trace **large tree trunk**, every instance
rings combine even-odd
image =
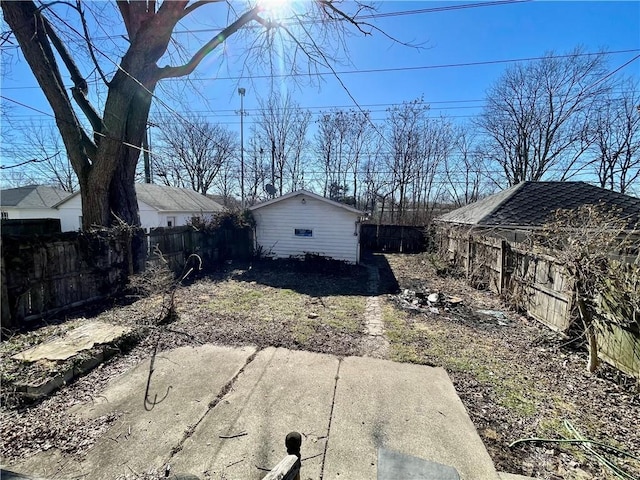
[[[135,170],[139,156],[154,89],[160,77],[160,70],[156,64],[166,50],[172,30],[187,2],[169,2],[156,12],[143,3],[127,4],[123,15],[131,43],[127,52],[120,62],[120,67],[110,82],[103,118],[90,118],[94,132],[93,139],[86,134],[75,113],[61,77],[51,45],[56,45],[57,53],[75,76],[76,90],[79,82],[84,83],[73,60],[60,44],[41,12],[32,1],[17,2],[2,1],[3,16],[17,38],[25,57],[52,108],[70,160],[79,180],[83,207],[82,224],[85,229],[97,226],[109,226],[122,221],[130,225],[140,225],[135,188]],[[85,92],[74,91],[73,98],[87,115]]]

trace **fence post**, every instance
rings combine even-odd
[[[1,299],[1,321],[0,326],[3,328],[13,327],[12,320],[11,310],[9,305],[8,288],[7,289],[6,275],[4,261],[4,249],[2,249],[2,240],[0,237],[0,277]]]
[[[500,245],[499,268],[499,279],[498,292],[501,296],[503,292],[505,277],[504,279],[505,274],[506,258],[506,253],[507,247],[505,239],[501,239]]]
[[[467,252],[466,273],[466,279],[469,280],[472,269],[472,238],[471,234],[468,234],[467,239]]]

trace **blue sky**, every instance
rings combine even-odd
[[[418,50],[395,44],[378,33],[363,38],[356,35],[349,38],[350,64],[335,65],[338,71],[432,66],[538,57],[549,51],[564,53],[581,44],[586,51],[640,49],[640,2],[577,2],[534,1],[511,4],[459,9],[378,19],[375,25],[401,40],[424,45]],[[444,113],[463,122],[480,113],[486,89],[499,78],[508,64],[499,63],[490,65],[436,68],[388,72],[343,74],[339,77],[363,109],[372,109],[372,119],[383,119],[387,105],[422,97],[432,105],[433,114]],[[236,79],[242,57],[242,39],[232,37],[226,47],[230,63],[221,66],[220,55],[211,56],[197,71],[197,76],[206,80],[195,80],[194,84],[200,86],[198,95],[192,95],[192,87],[173,82],[171,92],[179,91],[180,103],[158,90],[157,95],[165,100],[172,111],[182,113],[190,109],[206,113],[210,120],[226,124],[234,130],[239,129],[239,118],[235,110],[239,109],[238,86],[246,87],[245,107],[248,111],[245,126],[252,124],[251,110],[257,106],[257,96],[266,96],[270,87],[266,80]],[[277,80],[278,88],[290,91],[301,106],[312,108],[314,113],[323,108],[354,105],[351,98],[330,74],[314,85],[298,84],[289,80]],[[39,110],[50,111],[29,70],[17,56],[12,68],[2,73],[2,95]],[[454,6],[473,3],[467,0],[458,2],[386,1],[379,3],[379,13]],[[51,118],[15,104],[9,114],[18,122],[53,123]],[[608,56],[610,68],[615,69],[640,53],[628,52]],[[621,70],[625,74],[640,77],[640,59]],[[170,113],[164,106],[156,104],[155,110],[164,114]],[[196,25],[208,25],[207,19],[199,18]],[[5,148],[2,163],[9,162]],[[23,142],[15,138],[16,148]]]

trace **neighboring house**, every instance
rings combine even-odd
[[[70,193],[60,189],[48,186],[34,185],[29,186],[0,190],[0,202],[1,218],[4,220],[9,219],[13,220],[18,219],[40,219],[51,218],[60,219],[59,212],[52,207],[64,199],[70,196]]]
[[[437,220],[442,226],[455,226],[486,230],[493,230],[509,240],[524,240],[526,232],[539,228],[552,219],[555,211],[559,209],[574,209],[584,205],[601,205],[609,211],[614,212],[626,220],[630,229],[640,221],[640,199],[582,182],[536,182],[526,181],[518,184],[500,192],[440,216]]]
[[[360,259],[360,248],[359,243],[360,223],[364,213],[350,206],[336,202],[304,190],[300,190],[250,207],[256,222],[256,243],[263,255],[279,258],[294,256],[300,256],[311,253],[352,263],[358,263]]]
[[[139,208],[141,226],[146,229],[160,227],[169,227],[186,225],[189,220],[195,216],[206,217],[225,210],[220,204],[192,190],[152,184],[136,184],[135,186]],[[71,231],[81,229],[82,219],[82,207],[80,194],[76,193],[53,206],[58,210],[61,221],[62,231]]]

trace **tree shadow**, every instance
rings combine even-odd
[[[376,253],[369,251],[363,251],[361,255],[362,264],[377,268],[379,277],[378,284],[378,295],[387,294],[397,294],[400,290],[399,283],[393,271],[384,254],[380,253]]]
[[[397,292],[399,289],[397,281],[389,265],[383,255],[364,255],[361,265],[354,265],[317,256],[308,256],[304,259],[262,259],[252,262],[248,269],[231,272],[231,278],[245,282],[254,282],[276,288],[287,289],[314,297],[334,296],[339,295],[366,296]],[[373,292],[370,287],[371,268],[377,269],[379,278],[377,291]]]

